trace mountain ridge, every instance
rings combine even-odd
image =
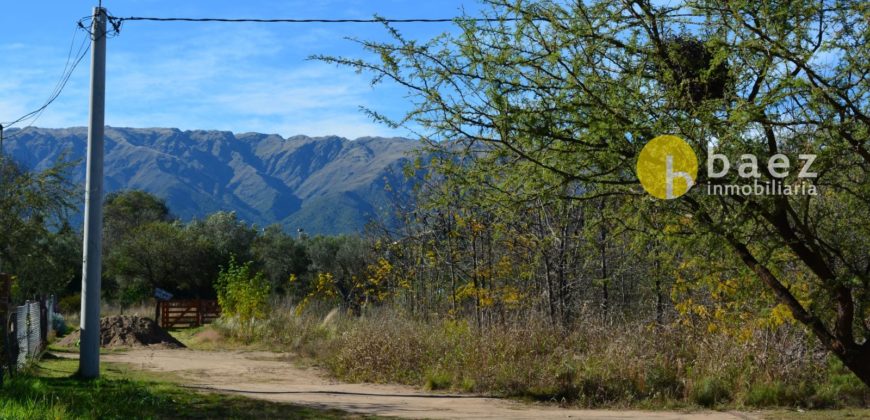
[[[180,130],[176,128],[132,128],[107,126],[105,133],[104,189],[106,193],[124,189],[139,189],[152,193],[165,200],[175,215],[183,220],[199,218],[216,211],[235,211],[241,219],[260,225],[280,224],[291,230],[301,228],[312,234],[338,234],[359,231],[373,217],[391,224],[390,197],[385,185],[400,189],[412,187],[402,175],[402,167],[420,147],[420,142],[400,137],[362,137],[352,140],[336,136],[313,137],[298,135],[285,138],[276,134],[206,130]],[[78,185],[84,184],[87,129],[83,127],[51,129],[33,127],[20,132],[16,129],[8,130],[4,151],[26,167],[36,170],[46,169],[60,158],[76,161],[70,180]]]

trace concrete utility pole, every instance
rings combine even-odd
[[[102,207],[102,200],[104,137],[106,26],[107,14],[105,8],[97,7],[93,11],[92,34],[91,88],[85,200],[83,258],[80,326],[81,328],[79,374],[85,378],[95,378],[99,376],[100,315],[101,291]]]
[[[4,128],[2,124],[0,124],[0,176],[6,176],[5,171],[5,157],[3,145],[4,135]],[[2,268],[2,255],[0,255],[0,281],[2,281],[2,277],[3,273]],[[0,373],[0,380],[2,380],[2,373]],[[0,187],[2,187],[2,183],[0,183]],[[0,329],[2,332],[4,327]]]

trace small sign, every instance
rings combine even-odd
[[[170,300],[173,296],[170,292],[168,292],[160,288],[155,288],[154,292],[154,296],[158,299],[166,301]]]

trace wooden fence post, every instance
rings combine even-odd
[[[40,297],[38,301],[39,308],[40,328],[40,335],[41,343],[47,343],[49,327],[51,321],[48,317],[48,309],[44,298]]]
[[[203,317],[205,308],[204,307],[204,301],[201,299],[197,299],[197,327],[200,326],[204,325],[204,322]]]

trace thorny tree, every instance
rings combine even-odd
[[[527,200],[544,195],[577,201],[617,195],[647,219],[646,230],[659,225],[672,236],[688,237],[708,246],[718,246],[757,277],[781,304],[866,384],[870,385],[870,223],[870,150],[868,108],[868,19],[870,8],[860,0],[779,2],[700,0],[678,4],[643,1],[511,2],[490,0],[492,22],[457,19],[462,32],[422,43],[407,39],[390,26],[393,42],[358,41],[380,58],[377,62],[331,57],[322,59],[373,73],[375,83],[388,79],[408,89],[415,106],[403,119],[394,120],[372,111],[374,117],[391,124],[419,127],[431,150],[455,155],[465,171],[502,187],[504,200]],[[633,172],[640,148],[659,134],[675,134],[687,140],[699,156],[702,169],[708,149],[725,154],[735,163],[741,154],[753,153],[762,162],[782,152],[797,166],[799,153],[815,153],[817,178],[797,181],[798,167],[792,167],[786,183],[813,182],[819,195],[715,196],[704,193],[709,182],[744,183],[734,173],[716,182],[700,174],[696,187],[680,199],[664,201],[645,196]],[[773,175],[762,169],[759,181],[770,181]]]

